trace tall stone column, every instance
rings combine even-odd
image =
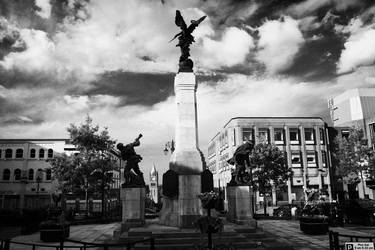
[[[183,72],[176,75],[174,84],[175,90],[177,110],[175,137],[176,143],[175,150],[170,161],[170,169],[175,171],[180,174],[198,174],[203,171],[202,158],[198,146],[197,117],[197,107],[196,94],[197,86],[194,73],[190,72]]]
[[[163,207],[161,212],[160,219],[163,224],[183,228],[192,228],[196,219],[203,214],[200,201],[197,195],[201,193],[201,174],[204,168],[204,163],[202,155],[198,147],[197,116],[197,104],[196,97],[197,83],[193,72],[179,72],[175,78],[175,90],[177,111],[175,137],[176,143],[175,150],[170,159],[169,169],[175,172],[178,176],[178,195],[175,197],[164,197]],[[163,181],[163,189],[166,188],[164,185],[168,186],[168,179]]]

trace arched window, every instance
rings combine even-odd
[[[5,154],[5,158],[10,159],[8,158],[12,158],[13,152],[13,150],[11,149],[6,149]]]
[[[28,178],[29,180],[33,180],[34,178],[34,170],[33,169],[29,169],[28,174]]]
[[[14,172],[14,180],[20,180],[21,178],[21,170],[20,169],[16,169]]]
[[[4,169],[3,174],[3,180],[5,180],[9,181],[10,179],[10,175],[11,173],[9,169]]]
[[[50,168],[46,170],[46,180],[51,180],[52,174],[51,169]]]
[[[39,168],[37,171],[36,176],[36,180],[39,182],[43,181],[43,170]]]
[[[34,148],[30,150],[30,158],[35,158],[36,156],[36,151]]]
[[[16,158],[23,158],[23,149],[17,149],[16,152]]]
[[[53,158],[53,149],[48,149],[48,158]]]
[[[39,152],[39,158],[44,158],[45,150],[44,149],[40,149]]]

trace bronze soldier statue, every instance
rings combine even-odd
[[[243,145],[239,146],[234,153],[232,158],[227,161],[231,165],[235,165],[235,170],[232,174],[232,178],[229,184],[232,185],[245,185],[250,184],[251,178],[251,172],[250,159],[249,157],[254,147],[253,143],[249,141],[246,141]],[[249,171],[247,172],[247,168],[249,168]]]
[[[117,149],[119,149],[121,153],[121,156],[122,160],[126,161],[126,163],[124,173],[124,177],[125,181],[123,185],[123,186],[127,187],[128,186],[145,186],[144,177],[143,179],[143,174],[140,170],[138,163],[142,160],[142,157],[135,152],[134,147],[136,147],[140,145],[140,139],[142,136],[142,134],[138,134],[140,135],[134,140],[135,141],[124,146],[123,145],[122,143],[117,144]],[[132,169],[134,173],[131,172]]]

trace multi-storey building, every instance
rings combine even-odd
[[[331,118],[335,127],[345,127],[358,126],[364,129],[367,139],[368,137],[369,145],[373,145],[375,142],[372,141],[375,136],[375,88],[357,88],[348,90],[337,96],[328,100],[328,105],[330,110]]]
[[[334,129],[331,134],[346,137],[349,135],[349,128],[355,126],[363,129],[365,136],[368,141],[369,146],[374,147],[375,143],[374,139],[375,137],[375,88],[357,88],[348,90],[337,96],[328,100],[328,105],[334,126]],[[375,199],[375,187],[373,179],[367,179],[368,175],[363,172],[365,183],[351,184],[344,182],[335,184],[339,191],[345,193],[351,198],[366,198]]]
[[[232,157],[234,152],[239,145],[248,140],[257,143],[261,141],[274,144],[285,152],[288,165],[293,171],[293,177],[287,183],[287,190],[273,190],[273,204],[277,201],[287,201],[300,200],[306,197],[305,189],[322,189],[327,191],[331,200],[330,159],[327,143],[328,143],[327,125],[321,118],[315,117],[234,117],[210,140],[208,147],[208,167],[214,176],[214,187],[225,187],[231,178],[231,171],[235,168],[226,162]]]
[[[77,152],[74,146],[66,139],[0,139],[0,208],[11,209],[36,208],[51,204],[51,194],[57,190],[57,186],[52,177],[51,165],[47,160],[52,158],[57,154],[65,153],[70,154]],[[120,188],[120,176],[119,171],[113,171],[113,177],[115,181],[111,186],[111,189]],[[121,167],[121,159],[119,159],[120,165]],[[117,158],[115,154],[112,155]]]

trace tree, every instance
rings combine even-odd
[[[73,192],[77,189],[81,190],[83,185],[87,189],[95,192],[101,194],[102,204],[102,215],[104,215],[105,209],[105,194],[107,189],[113,181],[112,175],[114,170],[117,170],[116,162],[111,153],[114,147],[115,141],[111,139],[107,127],[100,131],[99,126],[92,124],[92,119],[87,115],[85,122],[79,126],[72,124],[67,129],[70,135],[71,142],[76,148],[78,153],[68,156],[66,154],[56,155],[54,159],[50,160],[54,177],[58,182],[61,190],[65,193],[68,191]],[[88,201],[86,196],[86,205]]]
[[[67,129],[70,134],[71,143],[76,146],[79,153],[77,156],[79,164],[77,170],[81,179],[81,183],[85,184],[85,182],[97,192],[101,194],[102,206],[102,216],[104,215],[105,209],[105,197],[106,189],[110,187],[110,185],[113,181],[112,175],[114,170],[116,170],[116,163],[112,156],[111,152],[115,146],[115,141],[111,139],[107,127],[100,131],[98,125],[92,125],[92,119],[87,115],[85,122],[79,126],[73,124]]]
[[[361,181],[364,189],[364,174],[367,174],[369,177],[374,178],[374,171],[375,165],[374,152],[372,148],[368,146],[368,142],[364,135],[363,129],[357,127],[353,127],[349,129],[349,133],[348,137],[336,136],[335,141],[335,149],[333,155],[337,163],[335,170],[335,175],[342,181],[344,177],[350,184],[357,184]]]
[[[264,212],[266,215],[266,195],[272,193],[272,187],[281,187],[285,185],[287,180],[291,177],[293,173],[291,169],[289,169],[283,152],[276,145],[264,143],[260,143],[255,145],[250,157],[251,162],[253,166],[253,185],[259,192],[264,194]]]

